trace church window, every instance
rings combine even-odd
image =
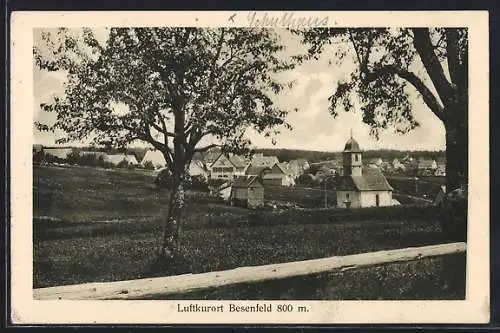
[[[357,154],[355,154],[355,161],[358,162],[359,155]]]

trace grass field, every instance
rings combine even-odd
[[[282,221],[273,213],[257,224],[253,223],[247,210],[228,206],[201,193],[188,193],[180,253],[177,261],[168,267],[154,261],[161,233],[161,219],[169,193],[156,190],[151,176],[141,173],[128,173],[88,168],[34,168],[34,218],[34,287],[41,287],[89,282],[122,280],[164,275],[213,271],[240,267],[309,259],[440,243],[441,239],[438,226],[431,210],[417,207],[409,215],[403,206],[393,212],[390,219],[373,218],[370,210],[355,212],[350,215],[338,210],[283,211],[290,216]],[[350,272],[335,278],[346,285],[338,290],[315,294],[317,299],[341,297],[348,299],[364,298],[362,284],[373,285],[372,278],[377,277],[392,285],[385,293],[377,294],[377,288],[367,289],[364,297],[368,299],[387,298],[415,298],[422,286],[436,290],[436,297],[460,298],[463,286],[448,289],[449,277],[444,277],[440,264],[433,261],[426,265],[398,264],[380,276],[380,269],[367,271],[347,282]],[[241,289],[235,297],[258,298],[267,287],[254,286]],[[299,192],[295,198],[292,191],[280,193],[276,190],[276,197],[301,200],[304,194]],[[405,274],[412,274],[419,282],[418,286],[408,286],[408,281],[402,280]],[[204,297],[222,297],[236,292],[232,289]],[[315,285],[329,282],[323,276],[313,280]],[[279,297],[297,294],[283,290]],[[293,286],[293,281],[282,286]]]
[[[445,177],[433,176],[424,177],[420,177],[416,180],[410,177],[402,177],[392,176],[387,178],[389,182],[393,187],[395,191],[404,194],[427,198],[432,200],[439,189],[440,186],[445,184]]]
[[[266,201],[274,201],[278,203],[283,203],[292,202],[301,207],[308,208],[321,208],[325,207],[325,190],[318,188],[290,187],[272,187],[270,186],[265,188],[265,197]],[[328,207],[336,206],[336,191],[327,190],[326,195]]]

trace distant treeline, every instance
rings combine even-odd
[[[134,155],[139,163],[142,160],[149,148],[140,147],[128,148],[123,148],[119,149],[115,148],[95,147],[70,147],[72,146],[58,147],[44,146],[44,148],[71,148],[74,152],[87,151],[104,152],[110,155],[119,154]]]
[[[330,160],[333,159],[340,159],[342,154],[341,152],[336,152],[314,151],[306,150],[267,148],[260,149],[256,149],[252,152],[268,155],[277,156],[281,162],[302,158],[307,160],[311,163]],[[445,157],[445,151],[407,151],[382,149],[383,150],[363,150],[363,159],[377,158],[381,158],[385,160],[391,160],[395,158],[401,158],[408,154],[412,157],[417,158],[431,158],[433,159]],[[141,161],[149,148],[138,147],[122,149],[116,149],[89,147],[66,147],[68,148],[72,148],[76,151],[101,151],[110,154],[133,154],[139,162]]]
[[[255,153],[261,153],[265,155],[272,155],[277,156],[280,161],[287,161],[300,158],[304,158],[313,163],[316,162],[325,161],[333,159],[341,159],[342,152],[311,151],[305,150],[279,149],[256,149]],[[395,158],[401,158],[408,155],[414,158],[431,158],[433,159],[445,157],[445,151],[407,151],[382,149],[383,150],[363,150],[363,159],[380,158],[387,160],[391,160]]]

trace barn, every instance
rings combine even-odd
[[[248,207],[249,208],[260,207],[264,205],[264,187],[259,177],[253,176],[246,177],[246,176],[234,178],[231,188],[230,197],[231,201],[231,205]]]
[[[269,171],[264,173],[262,177],[264,185],[269,186],[291,186],[295,185],[294,179],[290,172],[285,163],[275,163],[270,169]]]
[[[392,188],[379,168],[363,167],[362,162],[362,154],[358,143],[351,137],[346,144],[343,153],[343,174],[340,178],[337,188],[337,206],[341,208],[353,208],[379,206],[390,206],[393,204],[392,195]]]

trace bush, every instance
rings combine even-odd
[[[172,189],[173,187],[173,179],[170,172],[171,171],[166,168],[160,171],[157,176],[155,180],[155,183],[158,188]]]
[[[459,189],[449,192],[443,202],[438,208],[439,210],[439,218],[443,234],[448,241],[467,241],[467,193]]]
[[[149,170],[154,170],[155,168],[154,164],[150,161],[146,161],[143,165],[144,169]]]
[[[383,220],[409,220],[417,218],[432,219],[437,217],[435,206],[416,206],[397,206],[381,207],[359,208],[348,209],[340,208],[316,209],[291,209],[283,211],[254,211],[250,212],[248,217],[250,225],[272,225],[295,224],[341,223],[354,221]]]
[[[123,161],[120,161],[117,165],[118,168],[130,168],[130,164],[125,160],[121,160]]]
[[[208,192],[209,192],[209,187],[208,183],[203,177],[198,175],[199,176],[195,176],[191,177],[187,183],[187,188],[193,191]]]
[[[305,187],[310,187],[314,185],[314,176],[310,174],[301,174],[296,180],[296,185],[307,186]]]

